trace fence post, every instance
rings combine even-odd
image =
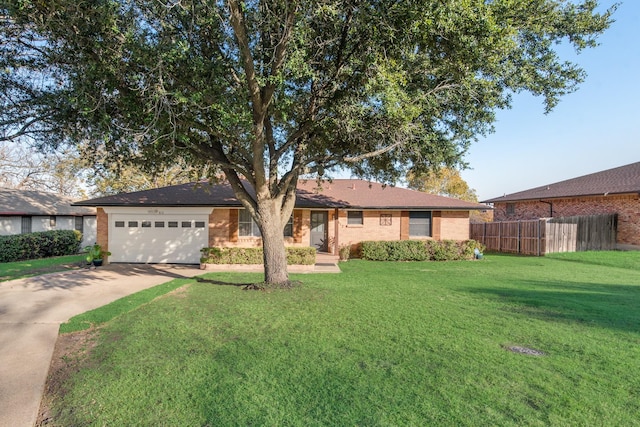
[[[483,229],[482,244],[486,246],[486,228],[487,224],[486,221],[483,225]]]
[[[541,257],[541,219],[538,219],[537,226],[537,255]]]

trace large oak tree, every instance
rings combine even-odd
[[[597,1],[531,0],[441,0],[437,1],[315,0],[0,0],[1,31],[0,38],[0,139],[28,139],[37,146],[84,145],[119,162],[134,159],[152,167],[175,163],[176,158],[224,175],[261,230],[265,257],[265,281],[284,284],[288,279],[282,231],[294,207],[296,181],[303,175],[322,176],[337,167],[350,169],[358,176],[392,182],[410,168],[417,173],[429,171],[435,165],[455,166],[475,136],[490,131],[496,109],[509,108],[511,95],[524,90],[542,97],[546,109],[551,111],[561,96],[575,89],[585,76],[577,65],[562,60],[557,51],[558,43],[570,44],[578,50],[596,45],[595,38],[610,25],[613,9],[597,12]]]

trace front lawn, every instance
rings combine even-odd
[[[0,263],[0,282],[4,281],[33,276],[54,272],[62,271],[77,268],[81,265],[86,264],[85,259],[85,255],[70,255],[64,256],[13,262]]]
[[[601,253],[597,256],[580,254],[541,258],[490,255],[478,262],[428,262],[394,263],[355,261],[341,264],[342,274],[292,276],[305,284],[290,291],[258,292],[218,284],[259,282],[261,274],[208,274],[209,281],[191,280],[186,286],[115,318],[100,329],[95,348],[80,370],[63,385],[64,392],[54,400],[55,425],[227,426],[232,425],[332,426],[341,425],[448,425],[453,426],[504,425],[639,425],[640,404],[640,287],[639,254]],[[545,354],[538,356],[509,351],[510,347],[536,350]]]

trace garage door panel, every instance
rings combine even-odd
[[[112,224],[109,247],[113,255],[109,258],[113,262],[158,263],[185,263],[194,264],[198,263],[201,255],[200,250],[208,244],[208,230],[207,226],[208,215],[192,215],[188,216],[174,215],[158,217],[146,217],[142,215],[114,214],[111,220]]]

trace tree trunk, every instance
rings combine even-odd
[[[284,241],[283,228],[279,203],[275,200],[264,200],[259,203],[258,209],[260,218],[258,224],[261,230],[263,245],[263,255],[265,278],[265,283],[278,286],[285,286],[289,284],[287,265],[287,256]]]

